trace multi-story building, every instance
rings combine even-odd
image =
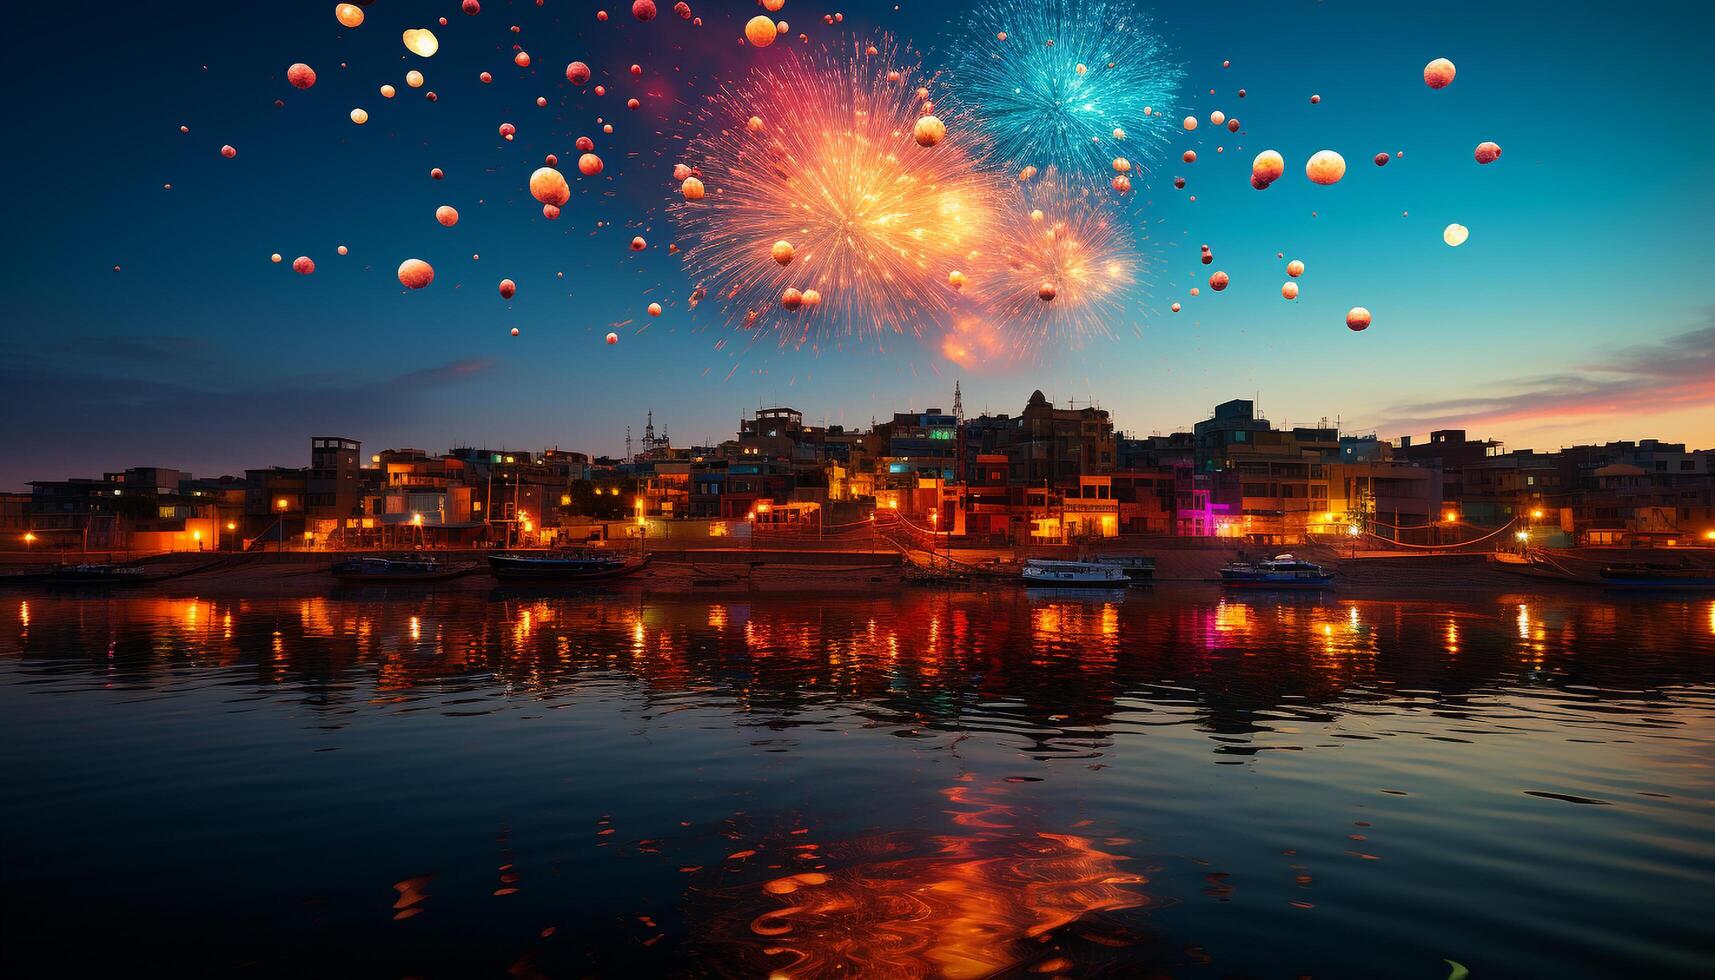
[[[1328,462],[1338,457],[1340,448],[1337,428],[1310,425],[1277,430],[1255,413],[1253,401],[1240,399],[1217,405],[1212,417],[1194,426],[1198,471],[1211,477],[1211,502],[1226,505],[1226,516],[1216,518],[1217,536],[1242,537],[1259,543],[1288,544],[1303,541],[1315,519],[1328,512]]]

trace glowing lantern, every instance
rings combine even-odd
[[[1130,192],[1132,188],[1132,183],[1129,177],[1124,174],[1119,174],[1111,179],[1111,185],[1116,192],[1123,194]]]
[[[1049,302],[1055,299],[1057,295],[1057,290],[1053,283],[1047,282],[1043,282],[1039,287],[1038,293],[1039,299],[1045,302]]]
[[[544,217],[548,220],[557,220],[561,213],[561,207],[550,204],[543,204],[542,209]]]
[[[459,214],[455,208],[446,205],[442,205],[436,209],[435,216],[437,221],[442,225],[446,227],[452,227],[458,223],[459,219]]]
[[[284,260],[280,253],[273,253],[271,256],[271,262],[278,264]]]
[[[299,274],[306,275],[313,273],[315,269],[315,264],[308,256],[300,256],[293,260],[292,266],[293,270]]]
[[[423,74],[419,71],[414,69],[407,72],[406,77],[407,85],[412,88],[419,88],[423,86],[425,80]]]
[[[474,16],[480,13],[480,0],[462,0],[461,7],[462,11],[468,15]]]
[[[705,195],[705,188],[702,182],[696,177],[686,177],[681,185],[681,192],[684,199],[688,201],[702,200]]]
[[[1131,167],[1129,160],[1123,157],[1116,157],[1112,162],[1112,168],[1119,173],[1126,173],[1130,171]]]
[[[1312,155],[1306,163],[1305,172],[1311,182],[1325,186],[1337,183],[1345,176],[1346,164],[1341,154],[1331,150],[1321,150]]]
[[[581,153],[593,151],[593,140],[586,136],[579,136],[575,142],[576,149]]]
[[[1453,222],[1444,229],[1443,238],[1445,243],[1451,247],[1457,247],[1463,244],[1468,238],[1469,233],[1467,227]]]
[[[948,273],[948,282],[951,287],[956,290],[961,290],[965,282],[965,277],[962,272],[955,270]]]
[[[647,308],[648,314],[652,317],[659,317],[662,312],[662,308],[659,303],[651,303]]]
[[[746,127],[749,132],[754,133],[760,132],[764,129],[765,125],[764,121],[758,116],[753,115],[747,120]]]
[[[1299,294],[1299,286],[1296,282],[1288,281],[1282,285],[1281,290],[1282,297],[1287,300],[1295,300]]]
[[[794,259],[794,249],[791,243],[784,240],[775,242],[771,249],[771,256],[777,263],[783,266],[787,265]]]
[[[600,157],[592,153],[584,153],[579,160],[578,166],[581,173],[586,176],[594,176],[601,173],[604,165]]]
[[[1354,307],[1346,314],[1346,324],[1351,331],[1360,332],[1368,328],[1372,321],[1372,314],[1364,307]]]
[[[541,203],[557,206],[564,205],[569,201],[570,191],[566,179],[558,170],[551,167],[541,167],[534,172],[529,181],[529,190],[533,197]]]
[[[1284,159],[1279,152],[1272,150],[1265,150],[1257,155],[1253,160],[1252,169],[1253,180],[1261,181],[1265,185],[1281,177],[1284,173]]]
[[[576,85],[582,85],[588,82],[591,76],[591,71],[588,65],[580,61],[573,61],[567,65],[565,74],[568,81]]]
[[[1188,164],[1193,163],[1197,160],[1197,155],[1195,151],[1187,148],[1182,154],[1182,161]]]
[[[796,288],[788,287],[782,294],[781,304],[786,310],[793,311],[799,309],[802,303],[802,293]]]
[[[1438,90],[1446,87],[1453,82],[1456,74],[1456,67],[1450,60],[1443,58],[1437,58],[1426,65],[1423,72],[1424,83],[1432,89]]]
[[[1215,110],[1210,115],[1210,124],[1218,127],[1223,125],[1226,119],[1225,114],[1219,110]]]
[[[1314,94],[1309,98],[1310,103],[1314,105],[1320,103],[1321,99],[1320,94]]]
[[[508,122],[501,124],[498,128],[498,132],[501,137],[510,141],[514,136],[516,131],[515,125]]]
[[[937,116],[929,115],[919,118],[913,126],[913,136],[917,144],[922,147],[932,147],[939,144],[945,138],[947,130],[945,124]]]
[[[1389,154],[1384,152],[1376,154],[1374,158],[1374,162],[1376,166],[1381,167],[1386,166],[1390,159]]]
[[[642,23],[652,20],[657,14],[657,8],[654,0],[634,0],[632,11],[635,18]]]
[[[1229,275],[1222,271],[1216,271],[1209,277],[1209,284],[1212,290],[1219,292],[1224,290],[1229,285]]]
[[[383,84],[378,91],[384,96],[382,97],[390,99],[394,98],[396,94],[396,90],[394,86],[390,84]]]
[[[1195,116],[1185,116],[1183,122],[1183,128],[1187,131],[1194,131],[1198,125],[1198,121]]]
[[[350,111],[350,118],[353,123],[359,125],[363,125],[367,122],[369,117],[367,111],[361,108],[355,108]]]
[[[515,296],[517,288],[516,283],[508,278],[501,280],[498,286],[498,291],[501,297],[508,300]]]
[[[397,273],[398,278],[402,285],[412,289],[420,289],[425,287],[433,281],[435,273],[431,265],[421,259],[406,259],[399,267]]]
[[[750,44],[759,48],[768,46],[773,43],[777,36],[778,32],[774,22],[768,16],[758,15],[749,20],[745,27],[745,35]]]
[[[642,251],[648,246],[644,238],[640,236],[635,236],[630,243],[630,249],[633,251]]]
[[[348,247],[344,245],[339,245],[337,248],[337,255],[344,256],[348,254]]]
[[[444,171],[440,168],[436,167],[431,169],[430,174],[431,178],[435,180],[440,180],[444,178]]]
[[[1297,278],[1303,274],[1305,267],[1303,262],[1299,260],[1291,260],[1287,266],[1287,272],[1290,277]]]
[[[227,159],[235,158],[237,151],[232,145],[223,145],[220,150],[220,155]]]
[[[605,343],[608,345],[616,345],[619,339],[617,334],[613,332],[609,332],[605,338]]]
[[[1503,152],[1497,143],[1486,141],[1477,146],[1474,155],[1476,162],[1486,165],[1498,159]]]
[[[306,64],[296,63],[287,68],[286,77],[289,83],[294,87],[302,90],[311,88],[315,84],[317,76],[314,70]]]
[[[402,35],[402,40],[405,47],[414,54],[427,59],[437,53],[439,45],[438,40],[432,31],[428,29],[406,29]]]
[[[1180,312],[1182,308],[1180,303],[1176,302],[1172,304],[1170,308],[1172,312],[1176,313]]]
[[[363,23],[365,16],[363,10],[357,5],[350,3],[341,3],[336,5],[335,12],[336,20],[343,26],[350,28],[356,28]]]
[[[821,294],[817,290],[812,288],[803,291],[802,298],[803,306],[813,308],[819,305],[822,299]]]

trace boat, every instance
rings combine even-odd
[[[1093,559],[1098,563],[1120,567],[1133,582],[1152,582],[1155,566],[1155,559],[1151,557],[1132,555],[1102,555]]]
[[[1223,585],[1232,588],[1282,589],[1322,589],[1330,586],[1334,574],[1332,570],[1311,562],[1299,559],[1290,554],[1280,554],[1271,559],[1263,559],[1255,561],[1239,560],[1224,566],[1220,572]]]
[[[1093,587],[1124,588],[1131,583],[1125,569],[1117,565],[1096,562],[1030,559],[1024,565],[1021,576],[1025,584],[1032,587],[1060,587],[1089,588]]]
[[[491,573],[497,578],[510,581],[540,581],[545,582],[600,581],[619,578],[634,574],[648,565],[648,555],[636,561],[627,561],[623,557],[609,553],[582,550],[538,553],[506,553],[490,555],[488,559]]]
[[[1612,588],[1658,590],[1715,590],[1715,569],[1688,565],[1673,565],[1641,563],[1603,567],[1599,572],[1604,584]]]
[[[458,577],[470,571],[470,565],[445,565],[435,558],[428,556],[385,557],[380,556],[360,556],[336,562],[329,571],[342,582],[379,584],[436,581]]]
[[[40,580],[40,584],[50,586],[91,587],[119,587],[145,584],[148,580],[146,570],[140,567],[105,564],[82,563],[74,565],[59,565],[48,571]]]

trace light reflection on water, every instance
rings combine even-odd
[[[13,596],[13,626],[0,635],[5,961],[75,970],[126,965],[221,973],[402,975],[643,973],[982,976],[1000,972],[1444,976],[1449,958],[1489,975],[1695,974],[1715,951],[1699,911],[1715,888],[1715,600],[1527,596],[1405,602],[1163,589],[1118,596],[915,592],[864,599],[776,597],[712,601],[453,593],[263,599]]]

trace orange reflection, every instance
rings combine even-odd
[[[1001,785],[977,792],[959,785],[942,792],[956,809],[949,811],[953,823],[968,833],[937,835],[916,841],[904,833],[859,839],[823,848],[808,842],[791,845],[797,859],[815,862],[809,870],[775,877],[725,895],[722,928],[754,937],[741,954],[774,977],[846,976],[975,978],[1017,969],[1062,973],[1076,965],[1074,950],[1045,943],[1046,936],[1077,922],[1092,929],[1092,916],[1150,905],[1150,898],[1136,888],[1148,879],[1120,869],[1123,856],[1101,850],[1090,837],[1018,829],[1020,814],[998,798]],[[1084,937],[1097,949],[1110,949],[1133,941],[1116,933]]]

